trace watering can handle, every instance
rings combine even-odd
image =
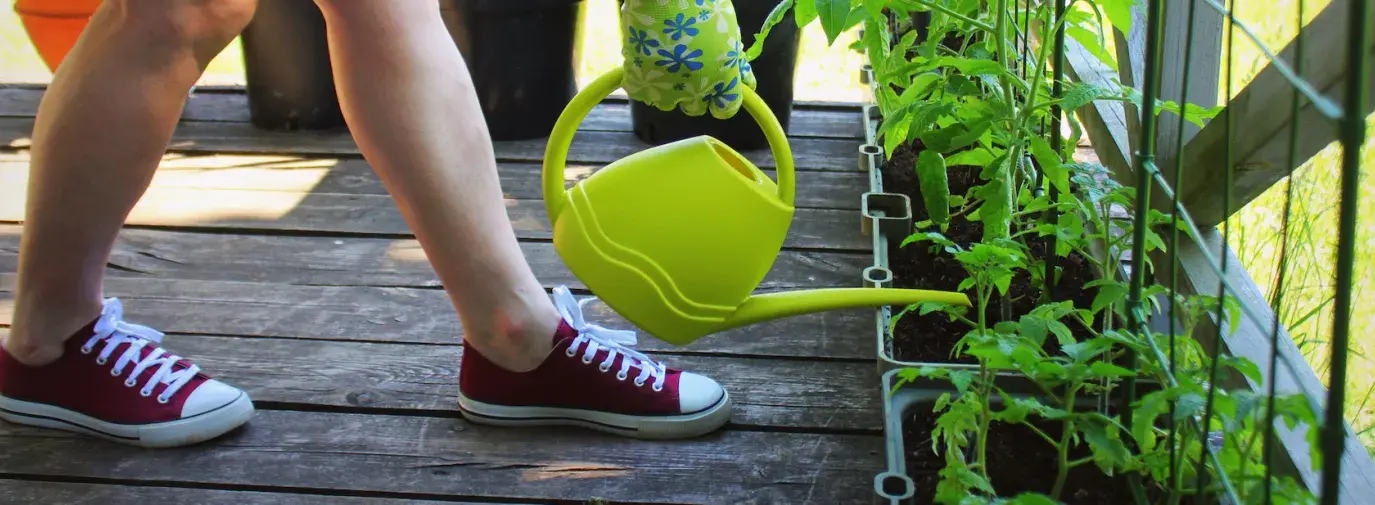
[[[617,67],[598,78],[574,97],[558,118],[547,143],[543,166],[543,195],[549,222],[554,224],[564,202],[566,160],[576,130],[587,114],[599,103],[622,85],[625,70],[621,67]],[[794,205],[795,186],[792,154],[784,132],[776,117],[754,90],[742,84],[743,106],[761,127],[770,145],[777,172],[778,198],[789,207]]]

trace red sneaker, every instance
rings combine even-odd
[[[152,329],[123,321],[121,301],[114,298],[105,300],[101,316],[66,340],[64,353],[56,362],[36,367],[25,366],[0,347],[0,418],[13,423],[85,433],[120,443],[144,447],[169,447],[187,445],[215,438],[244,424],[255,410],[246,393],[205,376],[196,366],[156,345],[164,334]]]
[[[730,420],[731,401],[726,391],[711,378],[670,368],[627,346],[636,344],[635,332],[611,330],[584,322],[580,304],[565,287],[557,287],[554,292],[555,302],[564,319],[554,337],[554,350],[537,369],[522,373],[510,372],[492,363],[471,346],[465,346],[460,367],[460,412],[473,423],[507,426],[573,425],[635,438],[666,439],[695,437],[716,430]]]

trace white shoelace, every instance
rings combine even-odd
[[[149,327],[124,322],[122,303],[116,297],[105,300],[101,315],[94,327],[95,334],[80,349],[85,354],[90,354],[98,343],[104,340],[104,347],[96,359],[97,364],[104,366],[118,346],[125,343],[129,344],[112,367],[110,374],[117,377],[123,375],[124,368],[131,363],[136,363],[124,384],[131,388],[137,385],[136,378],[146,370],[154,366],[158,367],[140,391],[141,396],[151,396],[156,384],[161,383],[168,385],[157,398],[158,403],[167,403],[174,394],[199,372],[199,367],[194,365],[173,373],[173,365],[182,358],[168,353],[158,346],[146,356],[140,359],[142,349],[150,344],[160,343],[164,334]]]
[[[643,386],[650,377],[654,379],[652,387],[655,391],[661,391],[667,374],[665,365],[630,347],[638,343],[635,331],[625,330],[614,330],[586,322],[582,312],[583,305],[597,298],[591,297],[578,301],[565,286],[559,286],[554,289],[554,302],[560,313],[580,335],[570,344],[566,353],[570,357],[576,356],[579,346],[584,346],[582,361],[586,364],[590,364],[600,349],[608,349],[608,354],[598,367],[604,372],[609,371],[618,354],[624,355],[617,374],[618,379],[623,380],[627,379],[630,368],[637,367],[641,370],[635,380],[636,386]]]

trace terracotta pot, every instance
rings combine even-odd
[[[30,40],[49,69],[54,72],[78,39],[101,0],[17,0],[14,7]]]

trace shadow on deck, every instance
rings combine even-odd
[[[728,428],[700,439],[671,442],[632,441],[576,429],[498,429],[469,425],[455,414],[461,327],[420,247],[381,184],[346,133],[269,133],[250,127],[243,94],[207,91],[192,98],[152,186],[131,215],[107,268],[106,294],[124,299],[131,320],[166,331],[168,346],[251,394],[260,410],[248,427],[213,442],[176,450],[148,451],[0,423],[0,501],[145,503],[150,499],[200,503],[395,502],[414,500],[582,503],[597,496],[613,503],[853,503],[869,500],[874,474],[882,470],[880,393],[872,345],[873,312],[859,309],[809,315],[723,332],[682,348],[643,336],[639,346],[671,364],[712,376],[728,387],[738,406]],[[868,179],[853,167],[862,136],[859,107],[803,106],[794,111],[791,141],[798,167],[798,211],[784,249],[760,291],[860,285],[861,271],[873,262],[857,210]],[[0,335],[11,318],[33,117],[42,90],[0,87]],[[527,259],[546,286],[584,287],[563,266],[551,244],[540,193],[541,140],[496,145],[508,210]],[[610,99],[587,118],[569,156],[571,180],[645,146],[629,132],[629,107]],[[589,318],[611,327],[628,324],[600,304],[591,305]],[[773,165],[766,149],[745,154],[763,168]]]

